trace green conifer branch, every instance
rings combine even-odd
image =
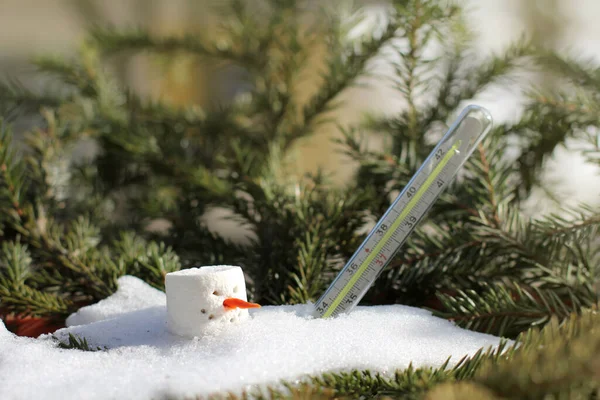
[[[513,337],[532,326],[543,324],[549,321],[552,316],[557,316],[561,319],[565,318],[571,313],[579,310],[581,304],[572,304],[571,299],[577,296],[573,293],[562,298],[557,295],[555,291],[538,289],[534,287],[522,287],[518,285],[512,285],[508,286],[496,284],[487,286],[482,292],[471,291],[465,292],[461,291],[452,295],[439,294],[438,296],[445,310],[436,314],[442,317],[447,318],[468,329],[480,331],[506,337]],[[590,306],[593,302],[584,305]]]
[[[258,71],[263,70],[267,61],[267,53],[274,39],[273,25],[274,21],[279,15],[275,14],[268,24],[260,24],[253,16],[250,7],[243,2],[231,0],[222,5],[223,12],[220,14],[223,19],[221,29],[223,36],[217,40],[203,40],[197,36],[189,34],[178,37],[155,37],[143,30],[133,30],[117,32],[113,29],[96,28],[91,33],[92,38],[104,52],[111,53],[123,51],[141,51],[145,50],[157,53],[174,52],[181,51],[220,61],[234,62],[248,69]],[[270,2],[258,1],[254,5],[264,9],[268,3],[272,6],[278,2]],[[268,16],[268,12],[262,16]]]
[[[0,308],[5,313],[13,313],[35,315],[59,315],[66,316],[73,309],[73,305],[69,300],[65,299],[54,293],[45,293],[27,285],[33,273],[32,266],[32,259],[26,245],[16,242],[3,242],[0,256]]]
[[[92,352],[106,350],[98,346],[95,348],[89,345],[86,338],[80,338],[70,333],[69,334],[67,343],[62,341],[55,336],[52,337],[57,341],[57,346],[62,349],[74,349],[82,351],[88,351]]]
[[[111,53],[122,51],[139,51],[148,50],[154,52],[163,52],[184,51],[203,56],[212,56],[214,53],[209,50],[208,47],[199,41],[198,37],[190,34],[180,37],[155,37],[150,35],[147,31],[139,29],[118,32],[113,29],[100,28],[96,28],[91,31],[91,36],[99,45],[103,51]],[[220,57],[225,58],[221,53]]]
[[[112,249],[115,254],[119,255],[118,263],[120,272],[124,275],[133,275],[138,277],[160,290],[164,290],[164,281],[167,273],[180,270],[181,266],[178,255],[170,248],[163,243],[149,242],[131,232],[126,232],[121,234],[120,240],[114,242]]]
[[[556,317],[540,333],[533,330],[521,337],[522,348],[516,351],[509,357],[500,359],[497,363],[488,363],[476,374],[475,381],[485,386],[501,397],[508,396],[538,398],[553,396],[558,397],[576,397],[587,398],[594,395],[600,388],[597,376],[597,357],[600,340],[598,333],[599,321],[596,310],[592,309],[579,316],[574,314],[561,324]]]
[[[0,305],[9,313],[11,312],[23,315],[42,316],[49,316],[61,318],[66,318],[70,313],[75,312],[77,308],[70,300],[61,298],[58,294],[39,291],[27,285],[15,285],[10,282],[5,282],[0,276]]]
[[[41,93],[37,93],[27,88],[19,81],[15,79],[0,82],[0,115],[4,116],[6,120],[14,119],[23,114],[37,112],[43,107],[55,107],[59,105],[64,101],[64,97],[58,96],[52,92],[48,91]]]
[[[536,60],[539,64],[551,69],[571,81],[574,85],[597,93],[600,88],[600,67],[598,67],[597,62],[591,59],[585,60],[569,56],[565,56],[555,52],[541,50],[536,53]]]
[[[34,62],[38,69],[42,72],[59,77],[65,84],[71,85],[79,90],[83,94],[87,96],[94,96],[98,94],[98,89],[96,85],[97,76],[97,72],[88,61],[88,63],[79,65],[77,64],[56,56],[46,56],[42,57],[38,57]]]
[[[274,303],[315,300],[319,293],[340,267],[340,260],[351,255],[361,238],[354,233],[364,222],[365,215],[360,205],[365,206],[369,199],[367,194],[350,190],[332,190],[316,184],[281,184],[267,176],[258,182],[249,181],[240,186],[248,196],[238,196],[230,207],[242,218],[242,223],[251,229],[255,236],[245,255],[240,261],[253,279],[252,291],[257,301]]]
[[[531,42],[523,38],[512,43],[504,50],[501,53],[493,55],[479,64],[469,66],[467,58],[470,54],[465,54],[464,65],[461,67],[466,68],[461,77],[455,83],[454,89],[460,88],[460,91],[453,91],[453,100],[448,106],[447,110],[454,110],[459,104],[461,100],[474,98],[492,84],[497,83],[503,79],[506,80],[516,70],[525,66],[528,60],[534,52],[534,48]],[[465,80],[464,77],[468,75],[471,79]]]
[[[0,212],[0,226],[10,223],[14,224],[20,220],[24,213],[23,204],[26,189],[25,184],[25,168],[23,163],[19,162],[17,153],[13,147],[12,142],[12,135],[7,125],[0,119]]]
[[[322,76],[323,83],[319,91],[311,97],[303,109],[303,127],[298,129],[294,134],[295,137],[305,134],[306,130],[319,115],[329,110],[332,101],[345,89],[352,85],[358,77],[364,74],[370,60],[380,52],[382,48],[386,45],[394,38],[399,27],[398,23],[390,22],[383,33],[377,38],[368,39],[360,43],[359,46],[354,45],[349,49],[343,49],[341,50],[337,47],[328,49],[333,51],[332,56],[328,58],[326,71]]]

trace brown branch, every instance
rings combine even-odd
[[[577,224],[571,225],[567,227],[563,227],[552,230],[546,233],[550,236],[558,235],[564,232],[565,232],[582,228],[592,225],[596,224],[600,224],[600,216],[596,216]]]
[[[459,208],[468,212],[471,216],[478,217],[479,215],[479,213],[474,209],[473,208],[463,204],[459,203],[455,203],[454,205]]]
[[[534,98],[538,103],[551,106],[561,110],[565,112],[571,113],[575,111],[578,111],[584,114],[596,115],[594,111],[590,109],[575,103],[563,102],[559,102],[552,98],[547,96],[539,95]]]

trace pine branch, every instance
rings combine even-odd
[[[397,23],[392,22],[387,25],[385,30],[379,37],[368,39],[348,49],[339,50],[338,46],[329,49],[334,53],[328,58],[326,71],[322,75],[322,85],[317,93],[313,95],[303,108],[303,124],[295,128],[290,134],[291,138],[297,138],[306,135],[314,123],[318,123],[317,117],[330,110],[332,101],[345,89],[350,86],[361,76],[365,74],[369,62],[394,38],[399,27]]]
[[[253,231],[256,238],[241,261],[254,284],[252,290],[255,294],[255,301],[278,303],[282,302],[315,300],[326,283],[333,277],[340,265],[340,260],[349,256],[358,245],[361,238],[355,236],[355,231],[365,222],[363,209],[369,198],[363,193],[350,190],[339,191],[327,190],[320,186],[293,184],[286,186],[270,179],[263,178],[261,182],[246,182],[242,187],[249,197],[238,197],[231,207]]]
[[[591,299],[583,304],[579,303],[582,298],[581,293],[571,292],[567,295],[559,296],[556,291],[539,289],[534,287],[522,287],[517,284],[511,285],[493,284],[495,285],[486,285],[481,293],[473,291],[460,291],[452,296],[439,293],[438,297],[442,304],[444,311],[437,312],[436,315],[455,321],[458,325],[467,329],[479,331],[505,337],[514,337],[529,327],[546,324],[554,315],[562,320],[583,307],[591,307],[595,301],[593,293],[587,293]]]
[[[55,336],[52,338],[57,341],[58,348],[65,349],[74,349],[82,351],[88,351],[90,352],[106,350],[106,348],[97,347],[95,348],[89,345],[86,338],[79,338],[73,334],[69,333],[68,341],[64,342],[59,339]]]
[[[41,72],[53,75],[59,77],[63,82],[76,88],[85,96],[96,96],[98,93],[97,81],[98,77],[98,73],[92,66],[92,60],[93,56],[84,59],[84,64],[79,64],[71,62],[55,56],[43,56],[34,60],[35,65]]]
[[[110,54],[125,51],[150,51],[156,53],[162,53],[185,52],[202,57],[207,57],[219,61],[233,62],[246,68],[257,70],[261,70],[267,62],[264,51],[268,44],[263,42],[249,48],[233,48],[231,41],[222,40],[218,42],[204,41],[194,35],[188,34],[178,37],[154,37],[144,30],[115,31],[114,29],[107,29],[97,28],[91,31],[91,38],[103,52]],[[240,9],[246,9],[243,5]]]
[[[441,27],[459,19],[458,9],[450,7],[442,8],[437,2],[415,1],[397,5],[397,13],[402,26],[406,44],[397,46],[397,53],[401,61],[394,64],[396,75],[395,88],[402,94],[407,103],[407,110],[401,115],[406,128],[404,134],[408,139],[416,140],[423,132],[419,119],[419,112],[417,106],[418,98],[426,87],[434,61],[433,59],[424,55],[426,48],[433,42]]]
[[[4,242],[2,245],[2,250],[0,254],[0,306],[5,312],[32,315],[49,315],[47,314],[67,316],[73,309],[73,304],[69,301],[62,298],[55,294],[45,293],[30,287],[27,283],[32,274],[32,259],[26,246],[19,243],[11,242]]]
[[[315,301],[324,291],[327,287],[328,282],[324,278],[333,270],[332,261],[328,258],[327,249],[333,245],[326,238],[321,228],[320,223],[310,229],[303,238],[297,238],[295,246],[298,250],[297,263],[296,271],[290,273],[290,277],[295,284],[289,286],[289,298],[291,302],[303,304],[311,301]]]
[[[499,54],[495,54],[487,60],[466,72],[471,79],[461,81],[466,85],[461,92],[457,94],[456,99],[472,99],[486,88],[504,78],[505,79],[510,73],[523,67],[528,59],[534,53],[533,44],[524,37],[510,45],[503,51]],[[474,77],[469,74],[474,72]]]
[[[576,243],[588,238],[592,238],[597,235],[600,228],[600,212],[592,207],[584,205],[574,209],[565,209],[561,215],[551,214],[535,221],[536,230],[539,235],[543,237],[549,242],[556,240],[568,240]],[[543,243],[543,245],[548,245],[548,243]]]
[[[525,182],[524,189],[520,192],[527,194],[534,185],[538,184],[536,177],[548,156],[569,137],[590,137],[588,128],[598,125],[598,111],[600,107],[600,99],[598,95],[600,89],[599,68],[595,63],[586,60],[580,61],[548,51],[538,51],[535,57],[538,64],[557,73],[561,86],[555,91],[541,90],[531,91],[530,96],[532,100],[523,118],[523,122],[515,126],[512,130],[521,136],[524,142],[522,156],[518,159],[521,166],[521,173]],[[593,146],[597,145],[595,137],[590,140]],[[592,159],[594,161],[592,149]]]
[[[0,116],[8,120],[13,119],[23,114],[35,112],[39,112],[44,107],[55,107],[62,103],[66,99],[49,92],[45,93],[36,93],[25,87],[22,83],[15,79],[11,79],[4,82],[0,82]]]
[[[148,50],[154,52],[165,52],[184,51],[203,56],[212,56],[214,53],[195,36],[190,34],[180,37],[169,37],[165,38],[153,37],[146,31],[141,29],[117,32],[114,28],[100,28],[98,27],[91,31],[91,38],[96,41],[101,49],[106,52],[112,53],[122,51],[141,51]]]
[[[578,128],[584,128],[588,126],[597,124],[598,120],[598,113],[600,110],[600,102],[592,96],[585,92],[579,91],[574,94],[565,92],[551,92],[538,90],[531,93],[530,96],[545,114],[552,114],[557,113]]]
[[[485,143],[480,143],[467,167],[468,177],[473,183],[464,186],[465,196],[460,200],[461,194],[456,193],[458,202],[466,203],[470,197],[471,209],[477,209],[478,217],[488,219],[492,226],[500,227],[501,223],[500,217],[501,209],[506,208],[514,198],[512,195],[514,171],[509,167],[504,159],[504,153],[506,146],[497,136],[492,134],[492,137],[485,141]]]
[[[131,122],[149,124],[156,126],[168,124],[185,124],[185,126],[190,128],[195,127],[202,129],[209,122],[211,117],[217,116],[228,123],[233,124],[233,114],[232,110],[224,108],[207,116],[203,109],[197,105],[191,105],[187,107],[177,108],[171,105],[158,100],[149,100],[141,98],[130,90],[125,91],[126,99],[126,107],[130,114]]]
[[[12,142],[12,133],[7,125],[0,119],[0,212],[0,229],[3,224],[13,224],[18,223],[24,214],[23,201],[27,189],[25,181],[25,168],[24,163],[20,161],[17,153],[13,147]]]
[[[481,368],[476,375],[475,381],[485,386],[501,397],[511,396],[513,398],[545,398],[549,397],[562,398],[591,398],[600,390],[600,386],[597,378],[598,352],[600,348],[599,321],[596,309],[585,311],[581,316],[574,314],[561,324],[554,318],[540,333],[533,330],[520,337],[521,349],[517,350],[509,357],[500,359],[497,363],[489,363]]]
[[[391,151],[404,162],[412,162],[415,168],[431,148],[423,139],[429,132],[438,130],[440,125],[445,125],[448,119],[455,114],[460,103],[468,99],[472,99],[493,84],[509,77],[511,73],[523,68],[528,58],[534,51],[530,42],[523,39],[514,43],[503,52],[477,63],[474,62],[469,35],[464,35],[464,27],[455,31],[446,32],[449,38],[440,39],[453,50],[436,59],[422,56],[423,49],[430,45],[426,40],[409,42],[409,48],[405,51],[399,50],[399,55],[405,61],[396,65],[397,87],[407,100],[409,108],[396,117],[373,118],[365,125],[374,131],[382,131],[390,134],[396,139]],[[423,103],[422,94],[426,90],[435,93],[433,100],[417,107],[415,102]],[[442,68],[442,73],[425,73],[434,67]],[[460,25],[459,17],[450,13],[451,20]],[[420,77],[418,83],[411,77],[416,74]],[[417,154],[417,149],[423,149],[423,154]],[[427,20],[424,25],[428,28],[427,23],[433,23]],[[417,145],[413,143],[420,140]]]
[[[208,400],[282,400],[286,399],[297,400],[305,399],[324,400],[334,400],[339,398],[334,395],[334,391],[324,388],[316,387],[306,383],[295,384],[284,382],[281,385],[283,389],[279,387],[253,388],[249,390],[244,390],[241,394],[229,393],[225,394],[221,393],[212,394],[208,396]]]
[[[592,91],[597,94],[600,90],[600,68],[595,60],[589,59],[585,60],[579,59],[569,56],[562,56],[555,52],[542,50],[537,52],[536,57],[536,61],[541,65],[554,71],[570,80],[575,85]]]
[[[77,307],[70,301],[52,293],[43,292],[30,287],[26,285],[18,285],[16,286],[6,282],[0,277],[0,305],[8,311],[23,315],[42,316],[52,316],[60,318],[65,318],[71,313],[76,311]]]
[[[83,284],[98,299],[104,298],[113,292],[116,283],[104,281],[104,276],[98,274],[103,265],[90,266],[85,258],[85,252],[92,247],[87,241],[92,240],[98,233],[95,227],[89,225],[85,219],[79,219],[72,223],[71,228],[63,238],[63,232],[47,220],[43,207],[34,208],[35,199],[28,199],[26,194],[27,190],[26,183],[28,173],[25,161],[16,159],[16,153],[11,144],[11,135],[6,127],[0,127],[0,177],[0,207],[2,207],[3,224],[9,226],[14,235],[18,235],[22,241],[43,258],[51,265],[62,269],[72,274],[82,274],[86,279]]]
[[[438,293],[442,308],[439,314],[458,321],[467,328],[496,334],[513,336],[530,326],[546,323],[553,315],[564,319],[570,313],[595,304],[598,300],[595,288],[595,266],[587,264],[594,258],[579,249],[593,244],[600,227],[597,213],[587,207],[573,213],[578,219],[553,216],[523,224],[513,217],[507,218],[500,228],[483,228],[481,242],[474,245],[486,247],[486,253],[478,253],[485,263],[507,266],[514,262],[513,271],[519,273],[511,277],[513,283],[509,285],[501,281],[484,285],[476,290],[459,290],[451,295]]]
[[[586,158],[588,162],[592,163],[600,167],[600,137],[592,132],[588,132],[584,137],[590,148],[584,150],[583,154]]]
[[[5,242],[2,245],[2,257],[0,260],[2,267],[2,276],[9,284],[18,285],[24,284],[31,274],[31,258],[26,245],[22,245],[21,243]]]
[[[502,187],[504,179],[486,179],[488,171],[479,161],[474,160],[474,173],[483,174],[481,178],[471,177],[477,182],[468,186],[468,198],[477,203],[468,207],[479,211],[474,215],[466,214],[467,222],[452,219],[444,221],[443,213],[434,219],[441,225],[429,223],[414,233],[400,255],[396,257],[368,294],[366,300],[376,304],[395,302],[428,306],[438,310],[443,305],[429,300],[435,289],[442,294],[453,294],[468,287],[479,295],[484,288],[482,282],[504,284],[507,279],[527,286],[532,285],[547,289],[578,308],[595,301],[593,256],[594,240],[598,231],[597,211],[586,207],[573,212],[572,216],[561,218],[554,216],[535,221],[526,222],[506,204],[499,207],[489,207],[494,203],[488,197],[490,181],[495,188]],[[511,327],[518,333],[525,327]],[[501,163],[493,163],[502,170]],[[574,304],[572,297],[579,299]],[[501,189],[511,191],[510,187]]]
[[[159,289],[164,291],[164,281],[167,273],[180,270],[181,266],[178,255],[163,243],[148,242],[132,233],[122,233],[120,240],[113,244],[112,251],[119,256],[118,262],[119,268],[119,272],[124,275],[133,275],[142,279],[146,282]]]

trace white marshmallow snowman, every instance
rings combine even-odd
[[[168,320],[167,318],[168,328],[171,333],[181,336],[188,337],[202,336],[209,331],[240,322],[249,317],[248,308],[261,307],[257,304],[248,303],[243,272],[240,267],[221,265],[187,269],[167,274],[165,283],[166,289]]]

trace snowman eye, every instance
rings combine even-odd
[[[206,313],[206,310],[205,309],[201,309],[201,313],[204,314]]]
[[[219,294],[219,293],[216,289],[213,293],[213,295],[218,296]]]

